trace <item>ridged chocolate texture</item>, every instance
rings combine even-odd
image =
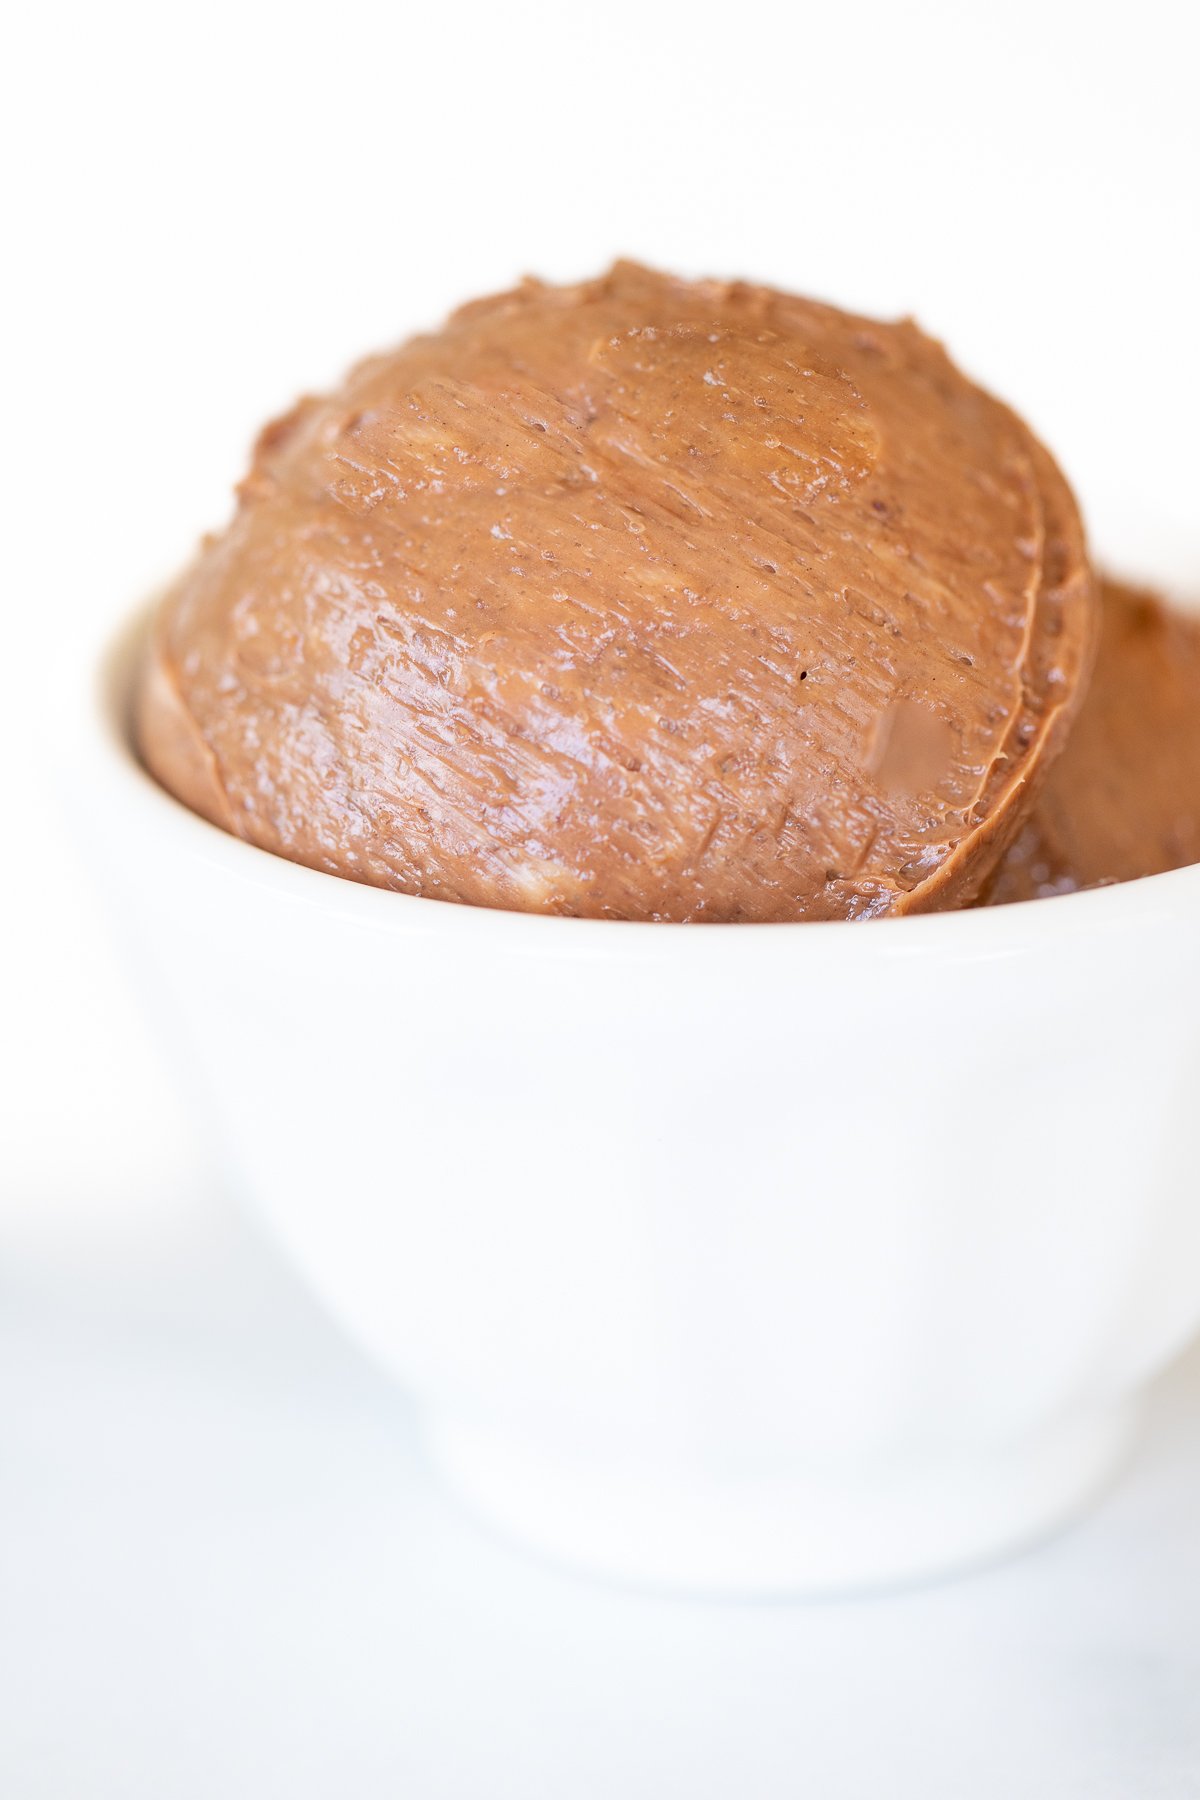
[[[966,379],[912,323],[885,325],[742,282],[686,282],[622,263],[601,279],[565,289],[534,283],[461,309],[444,328],[360,365],[333,396],[306,400],[262,434],[231,525],[206,546],[161,609],[136,714],[142,754],[163,784],[219,824],[269,851],[353,880],[478,905],[627,919],[733,921],[856,918],[961,905],[974,899],[1023,819],[1076,708],[1090,661],[1095,604],[1076,505],[1051,459],[1013,414]]]

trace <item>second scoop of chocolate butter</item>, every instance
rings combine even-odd
[[[1200,616],[1174,611],[1151,593],[1109,581],[1102,584],[1101,633],[1094,674],[1068,742],[1049,775],[1033,814],[990,880],[986,898],[996,904],[1048,896],[1130,880],[1200,862]]]
[[[761,287],[678,280],[622,264],[603,278],[565,289],[535,283],[462,309],[443,329],[359,366],[335,395],[305,402],[263,433],[232,524],[207,545],[161,609],[136,708],[139,743],[152,772],[189,805],[255,845],[331,873],[416,894],[489,906],[627,919],[715,921],[856,918],[969,903],[1029,812],[1041,774],[1068,728],[1088,673],[1095,606],[1075,504],[1050,458],[1014,415],[974,385],[913,324],[883,325]]]

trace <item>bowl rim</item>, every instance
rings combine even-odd
[[[129,718],[131,689],[136,663],[159,596],[154,595],[108,623],[84,645],[76,692],[77,750],[64,774],[69,790],[95,789],[99,808],[122,805],[143,815],[156,840],[237,880],[273,890],[281,900],[382,932],[426,935],[461,934],[495,947],[544,954],[556,951],[592,956],[720,958],[782,952],[874,961],[880,956],[947,955],[972,960],[1014,956],[1036,945],[1066,944],[1081,934],[1144,931],[1155,924],[1200,920],[1200,863],[1108,886],[1002,905],[859,921],[695,922],[609,920],[475,906],[385,889],[301,865],[234,836],[194,812],[156,781],[133,750]]]

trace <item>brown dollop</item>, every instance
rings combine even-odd
[[[151,771],[191,806],[252,843],[322,870],[399,890],[483,905],[616,918],[738,920],[863,917],[971,902],[1030,809],[1034,789],[1071,721],[1090,663],[1094,603],[1077,509],[1052,460],[1015,416],[968,381],[914,324],[882,325],[760,286],[677,280],[622,263],[601,279],[565,289],[534,283],[461,309],[443,329],[362,364],[332,397],[306,400],[262,435],[231,526],[206,546],[161,610],[137,707],[137,737]]]
[[[1200,619],[1171,611],[1151,594],[1107,582],[1102,588],[1102,629],[1094,676],[1069,740],[1050,774],[1033,816],[1001,863],[988,894],[990,904],[1037,898],[1111,882],[1121,882],[1200,861]]]

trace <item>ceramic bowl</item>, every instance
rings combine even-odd
[[[584,921],[469,908],[376,890],[298,867],[223,834],[175,802],[144,773],[129,745],[128,686],[144,623],[135,620],[93,659],[71,779],[81,822],[130,948],[243,1183],[280,1243],[333,1314],[421,1403],[433,1455],[457,1491],[501,1527],[554,1556],[624,1579],[715,1593],[833,1592],[961,1568],[1044,1533],[1098,1489],[1121,1452],[1138,1392],[1200,1323],[1200,868],[1012,908],[861,923],[701,926]]]

